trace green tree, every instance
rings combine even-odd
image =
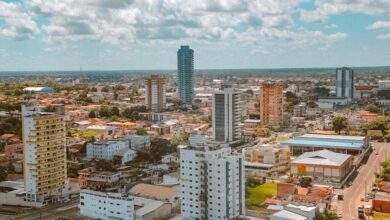
[[[111,117],[112,115],[112,109],[105,105],[103,106],[101,106],[99,112],[99,116],[102,117]]]
[[[348,126],[347,118],[345,117],[339,116],[332,118],[333,129],[336,133],[340,134],[341,131],[346,129]]]
[[[136,135],[140,135],[143,136],[148,135],[147,131],[143,128],[137,128],[135,133]]]
[[[310,177],[302,177],[299,179],[299,183],[301,187],[308,187],[310,186],[312,182],[312,178]]]
[[[91,118],[96,118],[96,114],[94,110],[91,110],[89,113],[88,117]]]
[[[120,116],[120,111],[118,107],[114,106],[111,111],[112,115],[119,116]]]
[[[141,112],[146,112],[147,110],[146,106],[142,106],[144,105],[140,106],[136,106],[131,108],[127,108],[122,112],[122,116],[134,121],[137,120],[141,119],[140,115],[138,114]]]
[[[96,165],[96,170],[103,171],[110,171],[115,172],[116,170],[116,169],[112,161],[104,160],[98,160],[97,162],[96,160],[95,167]]]
[[[92,87],[91,90],[91,92],[97,92],[97,88],[96,87]]]
[[[363,126],[363,130],[367,132],[369,130],[379,130],[381,131],[383,135],[385,135],[387,130],[390,129],[390,117],[388,117],[384,118],[375,120],[369,122]]]
[[[379,113],[380,111],[380,110],[376,105],[372,104],[371,104],[367,106],[366,109],[368,111],[372,113]]]
[[[110,87],[109,86],[105,86],[100,90],[103,92],[109,92],[110,91]]]

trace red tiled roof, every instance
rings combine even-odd
[[[354,86],[356,90],[371,90],[374,88],[372,86],[366,85],[356,85]]]

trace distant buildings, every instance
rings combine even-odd
[[[134,199],[131,197],[123,195],[119,193],[108,193],[89,190],[82,190],[80,193],[80,202],[79,206],[81,215],[96,219],[108,220],[112,219],[135,220]]]
[[[147,107],[149,111],[156,112],[162,112],[166,105],[166,90],[165,79],[156,75],[153,75],[146,79],[145,80],[145,104]]]
[[[291,176],[296,177],[308,176],[312,177],[315,182],[319,181],[322,182],[333,182],[338,183],[342,182],[351,170],[352,166],[352,156],[347,154],[336,153],[328,150],[319,150],[321,151],[308,152],[304,153],[298,157],[294,159],[291,163]]]
[[[218,142],[227,143],[235,143],[240,141],[241,135],[240,123],[241,119],[241,96],[240,92],[232,88],[228,87],[222,87],[221,90],[213,92],[212,117],[212,121],[213,133],[214,141]]]
[[[177,68],[178,73],[177,77],[178,95],[179,99],[185,103],[186,104],[190,105],[193,103],[194,89],[193,81],[194,79],[194,51],[188,46],[181,46],[177,53],[177,62],[178,70]]]
[[[60,196],[62,191],[65,187],[66,181],[66,139],[66,130],[64,116],[64,105],[56,105],[44,107],[36,106],[26,106],[22,105],[23,150],[24,154],[24,176],[26,196],[26,201],[43,202],[49,195]]]
[[[54,93],[54,89],[50,87],[27,87],[23,89],[24,92],[37,93],[44,93],[42,94],[46,93],[46,94],[50,93]]]
[[[283,173],[289,170],[290,162],[290,151],[288,147],[276,145],[258,145],[249,148],[243,149],[243,154],[245,161],[245,170],[246,176],[250,176],[260,178],[274,178]]]
[[[353,87],[354,79],[354,70],[350,68],[344,67],[340,68],[336,68],[336,96],[338,97],[342,97],[346,98],[350,100],[353,98],[354,91]]]
[[[207,147],[187,147],[180,149],[181,169],[180,183],[181,187],[181,214],[183,219],[234,219],[244,214],[245,210],[245,194],[244,167],[242,155],[233,155],[229,147]]]
[[[283,86],[277,83],[262,82],[260,86],[260,116],[261,124],[265,126],[268,125],[277,128],[281,127],[283,122]]]

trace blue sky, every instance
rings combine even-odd
[[[0,0],[0,71],[16,70],[78,70],[81,64],[86,69],[94,70],[147,69],[176,69],[176,52],[181,44],[189,44],[195,51],[195,68],[201,69],[246,68],[330,67],[341,66],[375,66],[390,65],[390,0],[384,0],[195,0],[40,0],[10,1]]]

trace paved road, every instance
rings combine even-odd
[[[50,205],[47,207],[40,209],[33,209],[24,213],[20,215],[15,216],[11,216],[16,220],[40,220],[42,219],[47,220],[51,220],[55,219],[59,217],[66,217],[69,219],[86,219],[79,216],[79,210],[77,206],[79,202],[78,198],[71,201],[66,203],[61,203]]]
[[[352,186],[348,188],[344,191],[344,201],[342,214],[344,220],[351,220],[354,216],[357,220],[357,208],[359,204],[361,204],[360,198],[364,197],[365,189],[366,186],[367,192],[370,192],[372,184],[375,179],[374,175],[380,165],[380,162],[384,161],[386,156],[390,156],[388,154],[390,151],[390,143],[373,143],[374,151],[370,156],[366,164],[364,164],[359,168],[357,176],[353,182]],[[378,155],[375,154],[378,152]]]

